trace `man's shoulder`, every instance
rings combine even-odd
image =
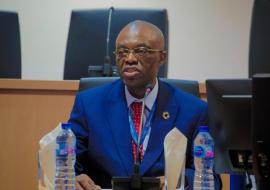
[[[108,96],[106,95],[110,95],[115,88],[120,88],[120,87],[122,84],[121,80],[119,79],[116,80],[110,83],[102,85],[87,89],[77,93],[77,96],[84,99],[86,98],[87,99],[91,98],[91,97],[96,99],[99,98],[103,98]]]
[[[161,84],[165,85],[165,88],[170,91],[173,95],[173,98],[176,103],[182,105],[191,106],[189,105],[195,106],[204,109],[208,108],[207,107],[207,103],[196,96],[183,90],[172,85],[166,82],[162,81],[161,80]]]

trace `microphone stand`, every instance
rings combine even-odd
[[[111,23],[112,13],[114,10],[114,8],[110,6],[109,10],[108,25],[107,30],[106,47],[106,55],[104,59],[104,63],[102,67],[102,65],[89,65],[88,68],[88,73],[90,77],[98,77],[102,76],[105,77],[118,76],[118,71],[116,66],[112,66],[111,63],[111,59],[109,55],[109,47],[110,37]]]
[[[141,114],[140,119],[139,132],[137,141],[138,143],[136,153],[136,160],[134,164],[134,172],[131,177],[131,189],[141,189],[141,183],[140,168],[141,159],[140,158],[140,148],[141,134],[143,122],[143,118],[145,105],[145,100],[149,93],[150,93],[151,89],[151,87],[147,87],[146,90],[142,103]]]
[[[141,164],[140,155],[140,148],[141,134],[143,122],[143,117],[145,105],[145,100],[148,95],[152,89],[150,85],[146,85],[146,90],[142,103],[142,107],[140,119],[140,124],[138,138],[138,143],[136,153],[136,160],[134,164],[133,170],[133,174],[129,177],[113,177],[112,180],[112,189],[115,190],[159,190],[160,185],[160,181],[158,178],[154,177],[142,177],[140,174],[140,162]]]

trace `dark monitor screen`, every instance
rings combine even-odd
[[[251,171],[252,154],[251,117],[251,97],[252,91],[251,87],[252,83],[250,79],[211,79],[213,80],[206,80],[207,98],[209,109],[209,126],[215,142],[215,171],[218,173],[226,173],[235,174],[244,173],[246,170]]]

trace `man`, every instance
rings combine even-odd
[[[136,153],[137,146],[135,142],[138,125],[134,118],[136,108],[133,106],[142,104],[133,102],[140,102],[145,95],[147,86],[151,90],[145,100],[146,109],[144,111],[143,122],[144,126],[147,130],[143,136],[142,143],[140,146],[140,157],[141,161],[140,172],[142,176],[153,176],[157,177],[164,176],[164,155],[163,146],[164,138],[169,131],[176,126],[188,139],[186,175],[189,187],[192,187],[193,177],[191,146],[194,136],[199,125],[206,123],[206,117],[207,107],[206,103],[195,97],[179,90],[157,79],[157,75],[160,66],[164,61],[166,57],[166,53],[164,50],[164,38],[162,32],[155,26],[149,23],[142,21],[135,21],[130,23],[121,30],[116,40],[116,61],[119,68],[119,72],[122,80],[118,80],[108,85],[84,91],[79,93],[76,98],[69,122],[72,122],[72,128],[77,138],[77,159],[76,163],[77,181],[76,188],[79,190],[85,190],[106,188],[110,187],[112,176],[130,176],[133,171],[134,160],[136,160]]]

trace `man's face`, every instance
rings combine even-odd
[[[128,88],[136,89],[137,88],[145,88],[146,85],[154,83],[156,77],[159,70],[160,65],[163,61],[165,56],[163,52],[159,51],[147,52],[145,54],[145,50],[150,49],[163,50],[163,44],[161,43],[161,39],[157,39],[157,35],[147,27],[142,26],[140,27],[130,27],[121,32],[118,37],[116,43],[116,49],[120,50],[119,56],[116,56],[116,61],[119,68],[119,73],[124,82]]]

